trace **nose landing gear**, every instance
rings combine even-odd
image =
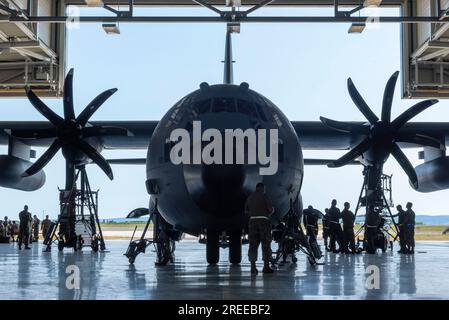
[[[174,254],[176,247],[176,241],[181,240],[182,233],[174,229],[160,214],[157,209],[157,201],[156,199],[155,211],[151,213],[140,238],[133,241],[137,226],[135,228],[133,234],[126,252],[123,254],[127,257],[130,264],[134,263],[137,256],[141,253],[145,253],[147,247],[153,244],[156,255],[156,259],[155,266],[164,266],[170,262],[174,263]],[[147,232],[151,222],[153,223],[153,238],[149,239],[145,238]]]

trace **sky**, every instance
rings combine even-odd
[[[396,24],[382,24],[379,28],[367,29],[361,34],[347,34],[349,24],[242,24],[241,33],[233,36],[234,83],[248,82],[252,88],[270,99],[292,120],[319,120],[319,115],[338,120],[365,120],[351,100],[347,91],[346,82],[349,75],[375,113],[379,114],[385,83],[394,71],[400,70],[400,26]],[[79,29],[69,31],[67,69],[75,67],[74,88],[75,112],[79,113],[97,94],[114,86],[120,90],[106,102],[91,120],[158,120],[182,97],[194,90],[204,81],[212,84],[222,82],[225,29],[225,24],[120,24],[121,35],[106,35],[99,24],[82,24]],[[88,166],[92,189],[100,189],[99,218],[125,217],[134,208],[147,207],[149,198],[144,185],[146,175],[144,166],[113,166],[115,179],[111,182],[96,166]],[[352,166],[336,169],[306,166],[302,194],[306,206],[310,204],[319,209],[327,207],[333,197],[341,203],[348,200],[355,207],[362,183],[361,167]],[[32,213],[40,217],[46,214],[55,219],[58,213],[58,187],[64,187],[64,159],[60,153],[45,168],[47,179],[45,186],[33,193],[0,188],[0,214],[15,219],[24,204],[28,204]],[[407,177],[392,157],[386,163],[384,173],[393,174],[393,201],[397,204],[413,201],[416,214],[448,214],[445,201],[449,195],[449,190],[426,194],[417,193],[409,185]],[[24,99],[0,99],[0,117],[1,121],[16,120],[43,120],[42,116]],[[332,9],[301,9],[265,8],[254,14],[279,15],[317,15],[332,14]],[[449,118],[449,101],[443,100],[413,121],[443,121]],[[200,8],[180,8],[176,9],[153,8],[136,10],[136,14],[187,14],[210,15],[210,11]],[[393,104],[393,118],[420,100],[401,99],[399,81]],[[146,150],[136,151],[104,151],[105,158],[131,157],[145,157]],[[304,151],[304,157],[336,158],[344,152]],[[46,99],[47,104],[57,112],[62,113],[62,101],[58,99]],[[414,166],[419,164],[418,149],[404,151]],[[82,9],[82,14],[109,15],[104,10]],[[394,14],[396,9],[381,10],[382,15]],[[7,153],[7,148],[0,145],[0,154]],[[37,148],[38,157],[46,150]]]

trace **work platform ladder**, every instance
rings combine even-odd
[[[60,190],[60,214],[56,223],[52,224],[48,233],[45,237],[44,244],[47,245],[46,250],[50,252],[52,243],[57,242],[58,250],[62,251],[66,247],[72,248],[76,251],[88,246],[95,252],[99,250],[104,251],[106,248],[98,216],[98,191],[92,191],[89,182],[84,166],[77,169],[75,181],[81,179],[80,188],[78,189],[75,182],[71,190]]]
[[[393,242],[397,240],[399,236],[399,228],[392,213],[390,208],[394,206],[392,184],[392,175],[381,174],[378,187],[371,195],[368,195],[367,180],[367,176],[365,175],[355,211],[355,218],[362,207],[365,207],[367,213],[369,205],[372,205],[374,210],[381,213],[381,216],[386,222],[383,229],[387,235],[389,235],[392,240],[390,243],[391,249],[393,246]],[[355,234],[355,238],[360,242],[359,236],[365,229],[365,224],[364,222]],[[393,230],[389,229],[389,224],[393,224]]]

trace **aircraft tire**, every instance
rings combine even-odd
[[[219,231],[209,230],[207,232],[206,240],[207,238],[206,245],[206,250],[207,262],[210,264],[217,264],[219,260]]]
[[[242,251],[241,236],[241,232],[239,231],[232,231],[230,232],[229,233],[229,262],[233,264],[238,264],[241,262],[242,258]]]

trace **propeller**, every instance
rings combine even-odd
[[[340,167],[350,163],[368,152],[371,152],[371,161],[372,167],[376,169],[381,172],[383,164],[388,158],[390,154],[396,159],[409,178],[411,183],[416,186],[417,182],[417,177],[414,169],[410,162],[398,146],[398,142],[412,143],[437,148],[443,148],[439,140],[432,137],[416,133],[404,133],[399,130],[410,120],[439,101],[434,99],[419,102],[391,121],[391,111],[395,87],[399,72],[395,72],[388,81],[385,88],[382,104],[381,118],[379,119],[361,96],[350,77],[347,84],[350,96],[356,106],[368,121],[368,124],[363,124],[347,122],[342,122],[320,117],[320,120],[326,125],[338,131],[350,133],[356,135],[365,135],[364,139],[347,153],[338,159],[333,161],[328,164],[329,167]],[[375,176],[381,176],[375,173]]]
[[[61,148],[68,168],[73,171],[74,166],[77,165],[78,157],[81,154],[89,158],[112,180],[113,178],[113,173],[109,164],[97,150],[85,140],[86,138],[99,137],[105,135],[113,135],[124,136],[128,135],[128,130],[119,127],[97,126],[91,126],[87,124],[89,120],[105,101],[117,91],[117,89],[109,89],[100,94],[88,104],[80,114],[76,118],[74,110],[73,89],[73,78],[74,70],[70,69],[65,79],[64,86],[63,104],[64,118],[54,112],[34,93],[30,87],[26,87],[26,95],[31,103],[50,123],[52,127],[39,129],[27,129],[11,130],[11,135],[21,139],[45,139],[54,138],[53,142],[50,146],[38,160],[21,175],[24,177],[34,175],[45,167]]]

